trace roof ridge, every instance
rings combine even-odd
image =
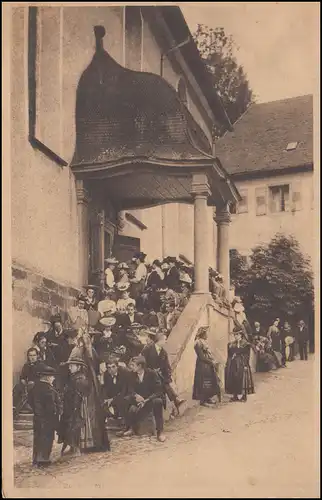
[[[299,96],[291,97],[269,101],[257,103],[254,103],[253,106],[255,106],[266,105],[280,102],[284,102],[294,100],[306,98],[310,97],[313,98],[313,94],[305,94]]]

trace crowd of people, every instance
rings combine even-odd
[[[61,453],[76,456],[83,452],[111,450],[106,424],[107,417],[120,420],[124,427],[116,435],[128,437],[138,433],[147,416],[154,416],[157,439],[161,442],[165,441],[163,418],[163,411],[169,403],[173,419],[180,414],[180,408],[184,401],[178,394],[173,384],[170,362],[165,347],[168,336],[175,325],[193,290],[193,268],[172,257],[154,261],[150,267],[145,264],[146,255],[140,251],[130,263],[119,262],[113,257],[106,260],[104,289],[91,285],[86,286],[77,299],[77,304],[68,311],[68,319],[64,322],[59,314],[53,315],[49,322],[45,321],[43,330],[35,334],[27,354],[27,362],[22,369],[19,383],[14,387],[13,399],[15,416],[25,410],[33,413],[34,424],[33,465],[43,467],[48,465],[56,432],[62,447]],[[255,392],[250,364],[252,353],[257,353],[258,370],[282,366],[295,357],[295,340],[287,323],[280,330],[278,318],[265,336],[258,322],[252,328],[247,320],[241,300],[235,296],[231,305],[234,312],[233,340],[228,345],[228,356],[225,374],[225,391],[232,396],[230,401],[247,401],[247,395]],[[221,401],[223,391],[218,372],[218,364],[208,344],[208,326],[198,330],[195,340],[196,363],[193,396],[203,406],[211,406]],[[209,268],[209,285],[214,298],[223,303],[228,303],[221,276]],[[301,359],[307,357],[307,328],[300,323],[297,336]]]

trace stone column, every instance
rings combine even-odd
[[[204,174],[194,174],[192,182],[192,188],[191,192],[194,198],[194,255],[195,277],[195,294],[205,294],[209,293],[209,274],[208,269],[209,265],[208,252],[209,247],[208,242],[209,236],[209,232],[207,212],[207,199],[211,192],[208,182],[207,176]]]
[[[217,241],[218,237],[217,233],[216,214],[216,209],[217,208],[213,207],[213,227],[212,225],[213,231],[213,239],[212,256],[212,260],[213,264],[212,264],[214,269],[217,269]]]
[[[79,274],[80,284],[83,285],[88,283],[89,250],[89,232],[88,211],[89,195],[82,180],[77,180],[76,183],[77,207],[78,211],[78,229],[79,261]]]
[[[224,285],[226,291],[227,297],[229,297],[230,283],[230,275],[229,268],[230,264],[229,257],[229,225],[231,220],[228,203],[225,206],[217,207],[216,213],[217,233],[217,269],[219,273],[223,275]]]

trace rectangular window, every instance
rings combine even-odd
[[[297,211],[302,209],[302,204],[301,187],[301,183],[299,182],[293,182],[291,188],[292,186],[292,209],[293,211]]]
[[[269,186],[270,206],[270,212],[275,213],[284,212],[288,212],[290,209],[290,192],[289,185],[281,185],[277,186]]]
[[[266,215],[267,213],[267,194],[266,189],[265,187],[255,188],[256,209],[256,214],[257,216]]]
[[[248,212],[248,198],[247,191],[243,190],[240,190],[239,192],[241,196],[241,200],[242,201],[238,202],[237,209],[237,213],[239,214]]]

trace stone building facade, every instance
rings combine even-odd
[[[313,269],[317,270],[316,231],[318,213],[316,203],[319,188],[313,167],[313,96],[309,95],[272,102],[252,105],[234,126],[234,132],[223,137],[217,144],[218,155],[233,179],[242,198],[241,202],[231,209],[230,249],[236,249],[247,259],[253,247],[262,243],[268,243],[277,232],[295,236],[298,241],[304,254],[310,257]]]
[[[215,159],[211,136],[212,124],[219,120],[231,126],[219,100],[205,77],[204,68],[180,10],[176,7],[122,7],[84,6],[30,7],[21,5],[11,7],[11,174],[13,325],[13,365],[15,378],[24,361],[25,352],[42,319],[48,319],[52,312],[59,311],[64,315],[83,285],[99,277],[106,257],[119,251],[128,242],[146,252],[151,259],[170,254],[200,262],[197,272],[197,291],[207,294],[208,264],[215,264],[217,230],[219,234],[222,271],[228,268],[228,251],[226,236],[227,203],[239,200],[238,192]],[[99,92],[115,91],[121,107],[130,112],[132,93],[148,80],[155,83],[170,110],[165,119],[164,138],[176,137],[171,158],[151,162],[142,166],[140,154],[131,152],[127,163],[131,168],[127,177],[110,176],[109,161],[116,170],[121,154],[116,152],[118,137],[113,135],[126,117],[109,118],[110,135],[99,128],[99,123],[107,123],[107,118],[99,116],[106,102]],[[135,148],[141,147],[150,131],[135,123]],[[127,97],[123,99],[115,84],[115,77],[126,82]],[[88,169],[84,157],[94,144],[96,151]],[[157,104],[150,84],[147,110]],[[139,200],[138,207],[133,200],[133,185],[138,181]],[[104,156],[104,180],[98,178],[98,165]],[[101,140],[113,141],[106,157],[102,147]],[[144,189],[155,193],[149,206]],[[213,217],[216,203],[218,207],[218,229]],[[163,167],[161,178],[153,169]],[[109,93],[108,114],[113,100]],[[157,127],[161,126],[160,115],[156,119]],[[174,48],[187,39],[182,48]],[[95,99],[102,99],[96,109]],[[135,172],[131,164],[139,164]],[[117,189],[112,187],[114,182],[119,182]]]

